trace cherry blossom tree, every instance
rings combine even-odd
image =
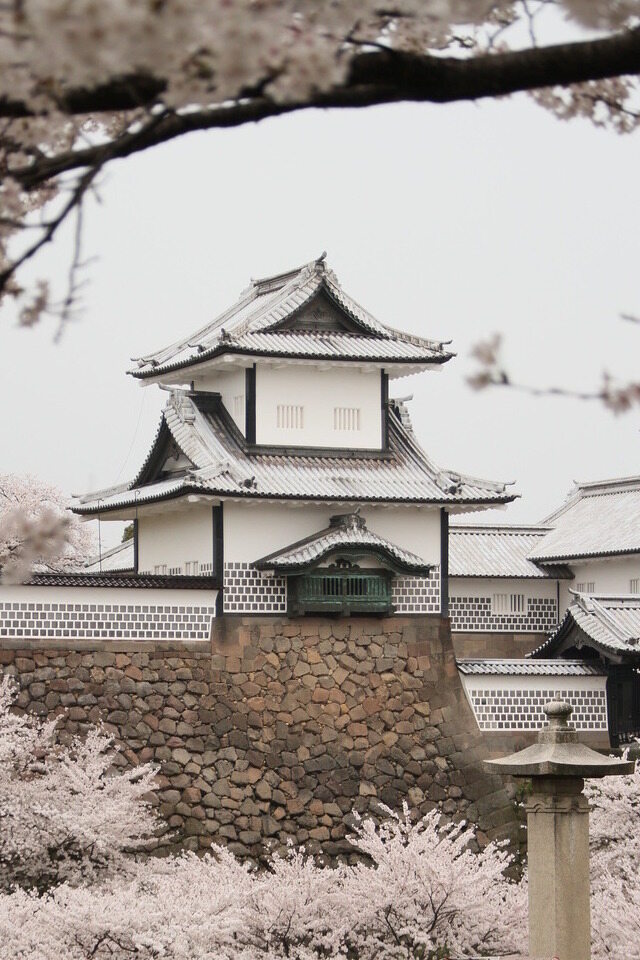
[[[177,0],[158,3],[131,3],[126,0],[16,0],[0,7],[0,175],[3,179],[0,230],[0,291],[18,297],[22,324],[33,324],[46,309],[55,312],[63,324],[74,311],[80,266],[83,199],[94,189],[105,165],[194,131],[232,127],[309,108],[358,108],[397,101],[446,102],[504,96],[526,90],[560,117],[584,116],[624,133],[638,125],[635,76],[640,69],[640,0],[396,0],[392,5],[363,0],[356,4],[345,0]],[[44,281],[24,292],[17,277],[19,268],[55,237],[62,223],[76,215],[76,239],[67,292],[59,304],[51,304]],[[553,44],[553,25],[564,19],[574,26],[571,40]]]
[[[425,821],[411,825],[405,813],[379,829],[365,822],[356,828],[353,844],[372,859],[371,865],[322,867],[300,849],[272,859],[266,870],[258,871],[236,860],[225,848],[215,847],[204,858],[193,854],[142,863],[133,877],[80,888],[61,887],[41,899],[23,890],[0,898],[0,933],[6,960],[29,956],[42,960],[113,957],[168,958],[172,960],[259,960],[314,960],[343,957],[383,960],[428,957],[448,947],[472,951],[482,944],[489,949],[504,947],[512,951],[521,943],[525,913],[521,887],[502,878],[506,856],[491,844],[481,858],[467,850],[471,831],[437,829],[438,814],[430,814]],[[511,901],[510,888],[521,892]]]
[[[440,823],[437,811],[414,823],[407,813],[388,811],[380,824],[355,816],[351,843],[366,859],[354,865],[323,866],[293,847],[286,856],[275,855],[261,871],[237,860],[226,848],[214,846],[203,858],[191,853],[133,863],[128,871],[59,886],[40,896],[34,890],[20,889],[0,896],[0,935],[5,960],[45,960],[131,957],[212,960],[314,960],[349,957],[353,960],[414,960],[456,955],[527,954],[526,917],[526,879],[511,882],[504,876],[509,859],[501,845],[489,844],[480,854],[471,851],[472,829]],[[632,776],[590,783],[587,789],[593,807],[591,837],[593,960],[640,960],[639,910],[640,902],[639,852],[640,772]]]
[[[594,957],[598,960],[623,957],[627,960],[640,960],[640,766],[637,761],[635,773],[627,777],[611,777],[587,783],[586,792],[591,805],[590,836],[590,851],[592,894],[592,932]]]
[[[96,728],[91,728],[85,738],[76,737],[66,744],[58,743],[55,721],[43,722],[30,714],[20,714],[10,709],[17,689],[12,677],[5,677],[0,684],[0,888],[7,890],[17,885],[40,893],[63,882],[73,885],[127,869],[129,862],[125,854],[148,847],[154,839],[159,823],[147,797],[153,791],[155,771],[149,764],[115,773],[113,766],[113,740]]]
[[[92,530],[66,508],[64,495],[60,490],[31,476],[0,474],[0,577],[3,582],[21,583],[28,579],[32,571],[62,570],[80,566],[95,551]]]

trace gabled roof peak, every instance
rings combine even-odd
[[[578,637],[578,647],[584,642],[605,655],[628,660],[635,663],[640,662],[640,596],[597,596],[577,594],[572,591],[573,598],[559,627],[546,641],[527,656],[533,658],[551,654],[556,650],[573,643],[575,627],[582,633],[582,639]]]
[[[190,375],[180,372],[215,360],[223,354],[303,360],[313,359],[401,365],[403,371],[409,367],[418,371],[427,365],[444,363],[454,355],[444,348],[446,343],[399,331],[379,321],[345,292],[327,263],[324,252],[320,257],[293,270],[252,281],[233,305],[199,330],[163,349],[137,358],[137,368],[128,372],[138,379],[161,378],[182,382]],[[300,326],[300,319],[309,315],[321,297],[326,299],[322,313],[332,313],[333,321],[328,327],[324,319]]]
[[[617,492],[624,489],[640,489],[640,475],[625,476],[627,477],[613,478],[593,481],[575,482],[576,489],[581,491],[588,495],[592,495],[598,492]]]
[[[252,277],[249,285],[242,293],[244,294],[252,290],[256,290],[256,295],[259,296],[280,290],[293,279],[308,279],[315,275],[320,276],[326,273],[331,272],[335,279],[335,274],[328,270],[326,263],[327,254],[324,250],[318,258],[286,272],[258,279]]]

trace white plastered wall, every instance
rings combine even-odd
[[[576,590],[579,584],[594,583],[594,594],[620,594],[625,595],[630,593],[630,580],[635,579],[640,579],[640,556],[634,555],[621,557],[601,558],[595,560],[571,563],[570,567],[575,579],[561,582],[560,595],[561,617],[572,599],[569,590]]]
[[[464,691],[480,729],[486,732],[538,730],[547,726],[548,721],[544,713],[544,704],[551,699],[567,700],[573,707],[571,725],[582,731],[588,731],[604,738],[608,726],[605,676],[580,676],[478,675],[460,674]]]
[[[171,572],[182,574],[186,573],[185,563],[198,561],[199,566],[208,565],[207,573],[212,573],[211,568],[213,553],[213,530],[212,507],[208,504],[185,504],[182,509],[154,514],[140,517],[138,523],[138,568],[140,573]],[[166,571],[156,570],[158,566],[166,566]]]
[[[474,578],[450,577],[449,584],[449,597],[473,597],[482,598],[491,597],[495,594],[523,594],[527,599],[542,598],[550,598],[555,599],[557,595],[556,580],[538,579],[497,578],[493,579],[481,577]]]
[[[319,369],[313,364],[277,367],[258,364],[256,372],[256,443],[267,445],[372,449],[381,449],[382,440],[381,397],[381,374],[379,370],[365,372],[353,367],[338,367],[326,370]],[[278,426],[278,405],[303,408],[301,428],[290,429]],[[359,429],[334,429],[334,408],[358,411]]]
[[[224,562],[251,562],[328,527],[331,515],[350,512],[356,508],[352,505],[283,504],[227,501],[224,505]],[[360,513],[366,521],[369,528],[397,545],[414,553],[430,564],[440,564],[440,516],[438,508],[367,506],[360,507]]]
[[[66,638],[83,641],[108,640],[127,642],[168,641],[208,641],[215,612],[217,590],[157,589],[115,587],[10,586],[0,585],[0,638],[16,641],[30,639],[60,642]]]
[[[536,633],[547,634],[556,628],[558,620],[557,609],[557,581],[544,579],[490,578],[470,578],[452,577],[449,581],[449,609],[452,633]],[[510,595],[524,596],[526,600],[524,611],[512,606]],[[503,605],[498,606],[494,599],[494,595],[501,595]]]
[[[196,391],[219,392],[225,407],[242,433],[245,434],[245,422],[246,402],[245,398],[246,372],[244,368],[234,368],[227,370],[216,370],[193,380]]]

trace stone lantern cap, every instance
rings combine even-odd
[[[502,773],[518,777],[543,777],[600,778],[607,776],[632,774],[635,769],[634,761],[625,761],[601,754],[578,741],[577,731],[567,724],[572,711],[571,705],[565,701],[552,700],[545,705],[544,710],[549,720],[549,726],[539,731],[537,743],[505,757],[485,762]]]

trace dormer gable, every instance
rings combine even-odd
[[[371,335],[369,330],[359,324],[323,290],[293,314],[282,322],[272,327],[273,331],[280,330],[285,331],[330,332],[351,333],[355,335]]]
[[[188,457],[177,443],[170,430],[163,415],[162,420],[152,447],[134,482],[137,487],[145,486],[172,477],[183,476],[195,467],[193,461]]]

